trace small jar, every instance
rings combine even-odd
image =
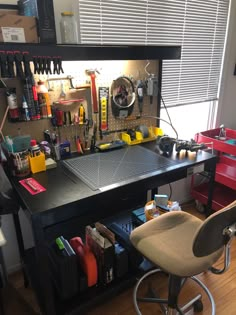
[[[61,39],[63,44],[77,44],[79,43],[78,34],[77,23],[74,16],[73,12],[67,11],[61,13],[60,29],[61,31]]]

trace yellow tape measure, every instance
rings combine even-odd
[[[105,87],[100,87],[99,90],[99,105],[100,123],[100,129],[101,131],[105,131],[108,130],[108,98],[109,88]]]

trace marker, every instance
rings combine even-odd
[[[68,256],[68,254],[63,243],[60,238],[59,236],[55,241],[57,245],[59,250],[60,250],[60,253],[64,256]]]

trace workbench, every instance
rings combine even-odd
[[[129,275],[122,283],[116,282],[110,286],[97,291],[92,290],[85,296],[76,297],[72,300],[63,302],[56,299],[54,289],[49,275],[47,253],[47,244],[59,235],[69,238],[84,233],[86,225],[117,215],[127,213],[131,210],[143,206],[147,200],[147,193],[150,189],[153,193],[161,186],[181,179],[200,171],[204,172],[209,180],[209,187],[207,208],[210,213],[216,164],[217,157],[205,151],[191,152],[183,150],[178,154],[173,150],[172,156],[162,158],[170,160],[172,164],[160,169],[157,163],[156,169],[142,176],[137,176],[126,182],[118,183],[103,190],[93,190],[80,179],[75,180],[67,174],[61,161],[57,168],[32,175],[40,184],[46,188],[45,192],[33,196],[23,187],[19,183],[19,178],[10,178],[11,182],[23,209],[31,222],[34,236],[35,248],[24,253],[25,262],[28,268],[31,282],[35,290],[41,308],[44,314],[50,315],[67,314],[81,314],[87,305],[100,301],[122,290],[129,281]],[[160,154],[155,141],[141,145],[159,156]]]

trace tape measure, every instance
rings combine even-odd
[[[109,92],[109,88],[107,87],[99,87],[99,116],[100,122],[99,127],[100,131],[104,131],[108,130],[108,106]]]

